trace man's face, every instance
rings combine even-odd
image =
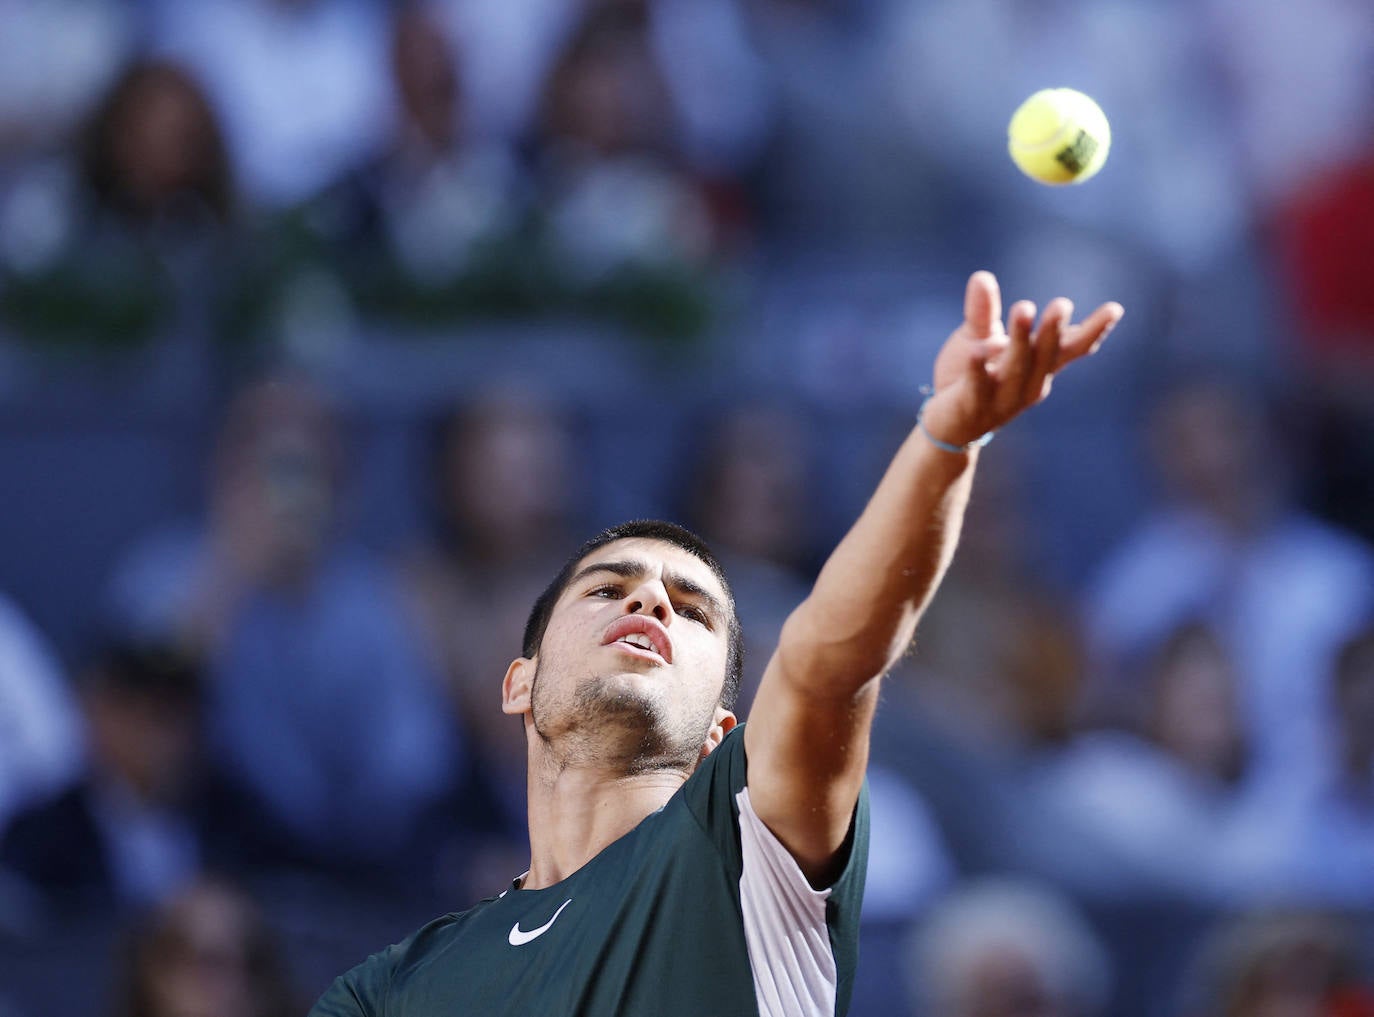
[[[554,607],[535,664],[530,710],[536,732],[549,745],[586,746],[587,752],[602,753],[607,764],[618,756],[629,756],[632,768],[694,767],[715,717],[726,673],[731,606],[723,586],[706,564],[675,545],[653,539],[631,538],[610,543],[583,558]]]

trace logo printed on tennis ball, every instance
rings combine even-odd
[[[1066,88],[1050,88],[1033,93],[1013,114],[1008,130],[1008,144],[1011,158],[1022,171],[1035,180],[1049,184],[1081,183],[1096,174],[1105,162],[1110,146],[1110,126],[1105,115],[1093,100],[1081,92]]]
[[[1077,175],[1082,173],[1085,167],[1090,164],[1094,155],[1099,147],[1097,141],[1083,130],[1079,129],[1073,141],[1067,146],[1055,152],[1055,159],[1071,173]]]

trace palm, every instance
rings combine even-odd
[[[966,292],[963,323],[950,335],[935,360],[933,379],[935,392],[924,419],[928,430],[955,444],[965,444],[1005,424],[1048,394],[1054,373],[1085,354],[1093,352],[1123,313],[1119,304],[1103,304],[1079,325],[1071,325],[1072,303],[1061,297],[1050,302],[1037,325],[1034,305],[1024,300],[1013,305],[1003,326],[1000,293],[995,277],[986,271],[972,274]]]
[[[978,337],[974,336],[969,326],[965,323],[955,330],[942,346],[935,361],[933,373],[933,384],[936,391],[940,391],[962,380],[970,368],[970,363],[978,349]]]

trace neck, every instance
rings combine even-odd
[[[663,806],[682,785],[689,774],[675,769],[653,770],[631,774],[602,767],[586,767],[559,763],[543,746],[531,747],[528,789],[531,860],[529,873],[521,885],[525,889],[540,889],[557,883],[582,867],[607,846],[630,831],[649,815]]]

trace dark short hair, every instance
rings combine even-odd
[[[524,632],[522,654],[530,659],[538,653],[555,605],[567,586],[578,564],[593,552],[606,545],[620,540],[637,538],[661,541],[682,549],[707,565],[725,589],[729,610],[726,675],[719,703],[726,709],[733,709],[739,693],[743,666],[743,637],[731,589],[720,563],[704,540],[686,528],[673,523],[656,520],[635,520],[609,528],[588,540],[569,557],[558,574],[535,602]]]

